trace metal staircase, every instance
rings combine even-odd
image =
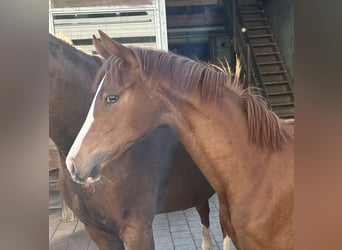
[[[287,71],[287,68],[285,64],[267,18],[264,14],[261,3],[251,0],[226,0],[225,3],[232,21],[234,37],[235,48],[242,59],[242,64],[245,64],[246,78],[249,86],[255,86],[262,89],[261,93],[267,101],[270,108],[281,118],[293,118],[294,114],[294,98],[292,89],[293,85]]]

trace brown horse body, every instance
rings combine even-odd
[[[228,74],[215,71],[204,65],[176,55],[164,52],[125,47],[114,41],[100,31],[103,50],[110,55],[99,72],[97,82],[100,83],[86,120],[67,157],[66,164],[74,179],[87,183],[94,183],[98,177],[93,171],[105,170],[104,163],[110,159],[117,159],[134,143],[146,137],[158,126],[168,125],[188,151],[218,195],[220,206],[220,221],[224,232],[228,232],[237,248],[258,250],[271,249],[283,250],[293,249],[293,172],[294,168],[293,145],[294,127],[276,117],[274,113],[268,110],[263,101],[248,90],[243,90],[236,79]],[[95,44],[101,49],[100,41],[94,39]]]
[[[91,185],[81,185],[73,182],[64,164],[65,158],[86,116],[93,96],[91,89],[91,83],[102,62],[98,58],[87,55],[50,35],[49,39],[50,53],[50,66],[49,77],[50,93],[49,97],[50,127],[49,135],[59,150],[62,161],[60,172],[60,180],[62,195],[68,205],[85,225],[86,229],[96,244],[100,249],[124,249],[123,241],[129,249],[153,249],[154,247],[151,225],[155,214],[186,209],[195,206],[200,214],[202,224],[209,228],[209,209],[207,200],[214,192],[210,185],[199,171],[184,149],[167,128],[158,128],[146,139],[138,143],[115,161],[108,162],[107,166],[103,172],[101,180]]]

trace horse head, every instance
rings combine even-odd
[[[150,131],[159,126],[157,117],[159,112],[160,104],[159,100],[155,94],[151,94],[149,89],[141,82],[147,82],[147,78],[143,71],[139,60],[135,53],[132,49],[112,40],[103,32],[99,30],[101,41],[94,36],[93,42],[99,54],[104,58],[104,62],[98,73],[95,83],[98,87],[85,121],[66,158],[66,165],[74,180],[79,183],[94,182],[100,179],[101,175],[101,169],[110,161],[121,155],[137,141],[148,135]]]

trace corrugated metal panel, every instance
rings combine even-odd
[[[153,0],[96,0],[98,1],[90,0],[51,0],[51,7],[54,8],[64,8],[83,7],[87,7],[108,6],[123,6],[142,5],[151,5],[153,4]]]
[[[124,45],[137,47],[153,49],[154,48],[156,48],[156,43],[123,43]],[[91,51],[95,51],[95,49],[93,45],[83,45],[81,46],[74,46],[77,48],[81,50],[85,51],[90,54],[93,52]]]
[[[121,24],[140,23],[144,23],[153,21],[154,17],[153,12],[151,11],[144,11],[146,12],[141,12],[140,11],[140,15],[128,16],[123,16],[105,17],[101,17],[93,18],[89,17],[89,19],[87,16],[80,18],[77,17],[76,13],[75,18],[69,19],[55,19],[54,22],[55,25],[76,25],[81,24],[79,25],[86,24]]]
[[[143,20],[141,16],[126,18],[117,17],[111,18],[86,18],[85,20],[79,19],[65,20],[54,20],[55,28],[55,33],[61,33],[66,36],[74,40],[77,39],[91,39],[92,35],[98,33],[96,32],[100,29],[107,33],[111,37],[115,38],[124,37],[136,37],[155,36],[155,28],[154,15],[151,15]],[[152,12],[149,14],[153,14]]]
[[[54,29],[54,33],[56,34],[60,33],[69,38],[83,44],[76,46],[86,52],[90,53],[95,49],[91,44],[91,39],[93,34],[98,34],[98,30],[100,29],[113,38],[131,38],[156,37],[155,14],[153,10],[141,10],[139,11],[116,11],[111,13],[109,12],[104,13],[95,11],[92,13],[83,14],[85,13],[63,14],[55,14],[53,19]],[[138,42],[132,44],[144,47],[156,47],[156,42]]]
[[[167,50],[167,40],[166,23],[165,4],[163,0],[150,0],[151,5],[137,5],[138,1],[134,1],[135,5],[128,6],[129,1],[121,1],[127,4],[124,6],[119,6],[118,2],[113,2],[107,1],[113,6],[108,6],[64,8],[50,8],[50,25],[49,29],[51,33],[57,34],[59,33],[73,40],[76,46],[89,53],[95,50],[91,43],[92,35],[97,35],[99,28],[113,38],[125,44],[130,44],[137,46],[152,48],[157,48]]]
[[[73,40],[84,39],[91,39],[93,34],[97,35],[100,28],[103,31],[108,35],[113,38],[128,37],[138,37],[155,36],[155,32],[154,28],[149,25],[138,24],[134,26],[128,25],[124,27],[118,27],[114,25],[88,25],[72,27],[73,26],[61,27],[55,26],[55,33],[61,33],[66,36]]]

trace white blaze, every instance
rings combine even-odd
[[[90,108],[85,121],[74,142],[66,158],[66,165],[70,173],[71,171],[70,164],[68,164],[69,161],[77,155],[85,137],[89,130],[94,120],[94,108],[96,99],[101,88],[104,82],[105,78],[107,74],[105,74],[100,83],[98,87],[94,97]]]
[[[205,250],[213,250],[213,246],[210,234],[209,228],[205,227],[207,226],[202,225],[202,249]]]

